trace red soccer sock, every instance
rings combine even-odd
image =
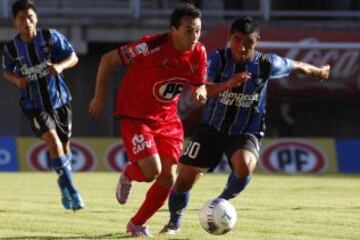
[[[131,164],[126,168],[124,173],[126,177],[137,182],[144,182],[145,180],[145,178],[141,170],[138,166],[137,164]]]
[[[157,182],[154,182],[154,183],[147,192],[145,200],[142,205],[138,211],[132,219],[132,223],[136,225],[143,225],[162,207],[165,203],[170,193],[171,189],[172,188],[166,188],[161,185]]]

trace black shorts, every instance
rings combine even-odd
[[[22,109],[25,115],[31,123],[31,127],[34,133],[37,137],[41,137],[44,133],[50,130],[56,130],[61,142],[66,142],[70,139],[72,132],[72,112],[71,105],[68,103],[60,107],[51,111],[46,111],[30,110]]]
[[[258,161],[259,158],[260,145],[261,139],[255,136],[256,135],[247,134],[231,136],[224,135],[211,126],[207,125],[202,125],[196,132],[190,140],[185,149],[180,159],[180,163],[201,168],[210,172],[214,170],[221,160],[224,152],[226,153],[230,165],[231,167],[230,159],[234,152],[240,149],[247,150],[254,154]]]

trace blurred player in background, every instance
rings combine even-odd
[[[208,57],[208,80],[207,91],[209,98],[204,111],[202,127],[193,135],[180,160],[178,177],[169,199],[170,220],[161,232],[165,234],[178,234],[182,214],[189,202],[190,190],[203,172],[211,171],[217,166],[224,151],[227,155],[232,169],[225,188],[219,197],[228,200],[237,196],[249,183],[259,157],[260,144],[264,134],[265,128],[264,121],[266,109],[266,100],[268,84],[273,80],[286,77],[293,73],[302,73],[321,80],[329,78],[330,65],[319,67],[281,57],[275,54],[266,54],[254,50],[260,37],[258,24],[252,17],[243,17],[236,20],[231,26],[229,40],[230,46],[216,51]],[[233,78],[238,72],[248,74],[251,78],[242,84],[231,89],[220,92],[216,84],[211,85],[210,82],[217,83],[225,83]]]
[[[135,42],[121,46],[103,55],[98,69],[97,76],[95,94],[89,105],[89,112],[94,116],[98,116],[103,108],[105,93],[105,86],[110,77],[111,71],[120,65],[126,65],[126,71],[118,92],[115,116],[120,118],[121,136],[125,143],[130,163],[124,167],[117,187],[116,196],[119,203],[124,205],[127,201],[134,181],[139,182],[154,182],[148,191],[140,208],[127,225],[127,231],[134,236],[152,236],[146,224],[149,219],[163,206],[167,199],[176,177],[176,167],[183,145],[183,130],[181,122],[177,114],[177,104],[180,94],[185,86],[189,86],[194,102],[205,103],[207,97],[205,85],[206,75],[206,52],[202,44],[198,42],[201,31],[201,12],[191,4],[181,4],[173,11],[170,21],[170,32],[157,35],[148,35]]]
[[[50,155],[52,166],[59,175],[58,182],[62,195],[62,204],[67,209],[77,210],[84,207],[84,203],[74,184],[71,167],[71,156],[70,143],[72,120],[72,115],[70,103],[71,97],[69,90],[64,81],[62,73],[65,69],[72,68],[77,64],[78,60],[73,48],[66,38],[54,29],[37,29],[38,18],[34,3],[30,0],[18,0],[12,5],[13,21],[14,25],[19,33],[8,43],[4,47],[2,68],[5,79],[12,83],[20,89],[20,105],[23,112],[30,122],[34,134],[39,137],[45,142]]]

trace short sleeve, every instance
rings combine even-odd
[[[146,36],[141,39],[132,43],[119,46],[118,51],[118,53],[124,65],[128,65],[136,61],[140,61],[145,58],[150,54],[149,47],[146,41],[147,37]]]
[[[271,69],[270,78],[273,79],[283,78],[289,76],[293,70],[294,66],[294,61],[290,59],[286,58],[283,58],[275,54],[269,54],[271,65]]]
[[[3,51],[2,58],[1,56],[2,61],[1,66],[2,64],[2,69],[10,72],[14,72],[15,70],[16,65],[14,60],[12,56],[10,54],[5,44]]]
[[[201,85],[207,82],[207,56],[206,51],[204,46],[201,46],[200,48],[199,59],[199,63],[198,67],[194,66],[193,70],[192,83],[194,85]]]
[[[207,73],[207,77],[208,81],[214,81],[217,76],[219,73],[221,66],[221,59],[219,50],[215,50],[217,51],[211,53],[208,58],[208,65],[207,69],[208,69]]]
[[[56,30],[55,29],[51,29],[50,31],[51,35],[51,43],[52,58],[56,61],[54,62],[59,62],[69,57],[74,51],[74,49],[70,42],[66,39],[66,37]]]

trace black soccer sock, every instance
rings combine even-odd
[[[175,229],[180,227],[181,219],[182,216],[184,211],[188,205],[190,200],[190,192],[185,192],[183,193],[177,192],[173,189],[171,193],[169,198],[168,205],[170,213],[170,223],[174,225]]]
[[[235,197],[242,191],[243,191],[250,181],[252,177],[249,175],[243,178],[239,178],[235,175],[233,171],[232,171],[228,178],[227,183],[223,191],[220,195],[219,198],[222,198],[227,200],[231,199]]]

